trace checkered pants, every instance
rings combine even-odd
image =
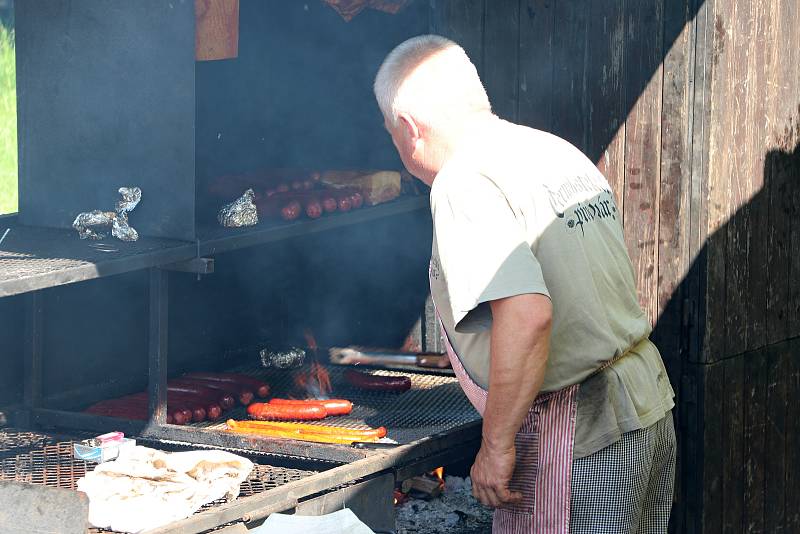
[[[570,530],[571,534],[656,534],[666,533],[672,504],[676,455],[676,443],[671,411],[666,417],[649,427],[623,434],[621,440],[587,457],[573,460],[572,475]]]

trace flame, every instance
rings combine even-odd
[[[305,328],[303,334],[307,344],[308,348],[312,351],[316,353],[318,349],[318,345],[314,336],[310,328]]]
[[[314,360],[310,365],[308,370],[299,372],[294,376],[294,384],[312,398],[328,398],[329,393],[332,391],[332,386],[329,373],[325,367]]]
[[[444,476],[444,467],[442,466],[433,470],[432,473],[439,481],[443,483],[444,481],[443,474]]]

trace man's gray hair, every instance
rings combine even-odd
[[[442,120],[465,117],[472,113],[491,111],[489,101],[476,69],[463,49],[453,41],[437,35],[422,35],[406,40],[390,52],[382,64],[375,79],[374,90],[379,107],[390,124],[396,125],[398,116],[402,112],[408,113],[418,120],[432,127]]]

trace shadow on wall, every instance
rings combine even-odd
[[[746,523],[767,525],[780,526],[785,519],[788,532],[800,527],[800,501],[783,503],[784,489],[790,489],[787,472],[798,445],[790,443],[792,432],[784,428],[800,416],[800,391],[796,384],[800,360],[796,341],[800,339],[800,147],[796,125],[787,128],[777,147],[764,156],[763,188],[707,239],[657,321],[651,338],[659,346],[677,395],[676,420],[679,450],[678,470],[671,532],[703,531],[700,525],[722,524],[737,528]]]

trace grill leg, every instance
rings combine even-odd
[[[168,272],[153,267],[150,271],[149,298],[149,373],[148,392],[150,421],[152,425],[158,426],[166,424],[166,397],[168,339]]]
[[[24,390],[24,404],[28,411],[42,407],[43,354],[43,328],[44,324],[43,309],[43,296],[41,291],[33,291],[26,296],[25,337]]]

